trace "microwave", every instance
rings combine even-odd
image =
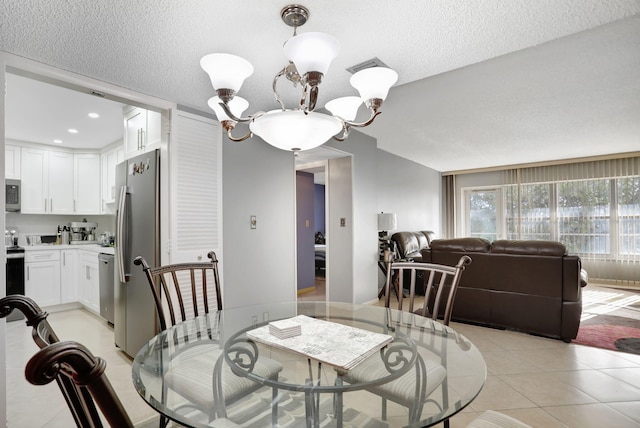
[[[5,210],[8,212],[20,212],[20,180],[6,179],[5,182]]]

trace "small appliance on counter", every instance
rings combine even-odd
[[[98,242],[96,238],[95,231],[98,225],[97,223],[93,223],[84,221],[82,222],[73,222],[69,223],[70,235],[70,244],[97,244]]]

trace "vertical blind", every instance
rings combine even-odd
[[[503,172],[503,190],[505,210],[505,236],[509,239],[547,239],[559,241],[566,245],[570,253],[579,255],[590,278],[628,284],[640,285],[640,156],[620,159],[610,159],[568,164],[509,169]]]

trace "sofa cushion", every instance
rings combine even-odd
[[[398,253],[397,254],[398,258],[402,259],[411,258],[421,260],[421,256],[420,252],[422,249],[429,248],[429,240],[428,235],[424,232],[403,231],[394,233],[391,237],[391,240],[395,242]]]
[[[503,254],[526,255],[551,256],[557,256],[561,257],[567,255],[566,247],[561,242],[549,241],[527,240],[496,240],[491,246],[491,252]]]
[[[435,251],[471,252],[490,252],[491,244],[489,241],[483,238],[465,237],[466,238],[442,239],[438,239],[431,241],[430,247]]]

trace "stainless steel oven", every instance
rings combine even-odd
[[[6,179],[5,182],[5,210],[9,212],[19,212],[21,207],[20,200],[20,180]]]
[[[6,295],[18,294],[23,295],[25,294],[25,286],[24,279],[25,270],[24,266],[25,250],[24,248],[17,246],[6,247]],[[24,319],[24,315],[18,310],[14,310],[9,317],[5,318],[9,321]]]

